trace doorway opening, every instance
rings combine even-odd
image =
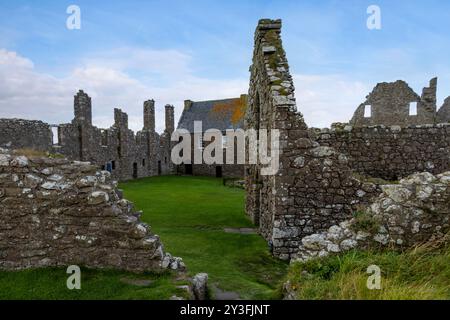
[[[136,179],[138,178],[138,167],[137,163],[133,163],[133,178]]]
[[[223,174],[222,173],[222,166],[216,166],[216,178],[222,178]]]
[[[193,171],[192,164],[184,164],[184,171],[186,175],[193,175]]]

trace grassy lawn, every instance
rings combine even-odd
[[[257,234],[237,234],[224,232],[224,227],[254,227],[244,213],[244,190],[222,186],[221,178],[165,176],[142,179],[121,184],[125,197],[134,203],[136,208],[143,211],[142,219],[150,225],[154,233],[159,234],[167,251],[184,259],[190,273],[207,272],[210,277],[210,283],[225,291],[237,292],[241,298],[251,299],[256,298],[267,299],[280,297],[277,288],[287,269],[287,264],[271,257],[268,251],[266,242]]]
[[[143,220],[150,224],[154,232],[160,235],[167,251],[184,259],[191,275],[200,272],[207,272],[210,276],[210,284],[216,284],[221,290],[237,292],[241,298],[278,298],[277,284],[286,273],[287,265],[269,256],[265,242],[260,236],[252,234],[248,235],[225,233],[223,227],[253,227],[244,214],[244,191],[223,186],[220,179],[169,176],[149,178],[121,184],[126,198],[135,203],[137,209],[144,211]],[[175,273],[167,272],[161,274],[147,273],[138,275],[130,273],[110,270],[93,270],[82,268],[81,279],[81,290],[68,290],[66,286],[68,275],[65,268],[47,268],[12,272],[0,271],[0,300],[7,299],[168,299],[173,295],[186,297],[186,291],[176,287],[185,284],[187,280],[177,280]],[[125,279],[152,280],[148,286],[135,286]]]
[[[81,273],[81,290],[68,290],[66,286],[68,275],[65,268],[48,268],[11,272],[0,272],[0,300],[17,299],[48,299],[52,300],[73,299],[149,299],[168,299],[173,295],[182,296],[186,297],[186,292],[175,287],[179,285],[183,285],[185,281],[177,282],[171,273],[155,274],[149,273],[138,275],[130,273],[110,270],[91,270],[82,268]],[[145,287],[141,287],[129,284],[123,279],[141,279],[152,280],[152,283]]]

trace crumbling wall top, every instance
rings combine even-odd
[[[275,20],[265,19],[260,19],[255,32],[255,46],[254,59],[252,68],[261,68],[267,81],[265,85],[269,86],[271,96],[274,106],[295,106],[294,87],[292,77],[289,72],[289,66],[286,58],[286,54],[282,45],[282,41],[280,36],[282,23],[280,19]],[[259,71],[255,69],[255,74]]]
[[[437,118],[438,122],[443,123],[450,123],[450,97],[447,97],[444,102],[442,107],[439,110],[437,114]]]
[[[74,97],[74,113],[75,117],[74,121],[77,122],[84,123],[90,125],[92,125],[92,110],[91,99],[83,90],[79,90],[77,94]]]
[[[115,125],[117,128],[121,128],[128,129],[128,117],[127,113],[121,111],[123,110],[116,108],[115,107],[114,112]]]
[[[424,88],[421,96],[414,92],[405,81],[400,80],[389,83],[385,82],[377,84],[371,93],[367,96],[366,101],[357,108],[350,123],[356,126],[389,125],[398,125],[402,126],[422,124],[434,124],[436,121],[436,102],[437,78],[432,78],[429,83],[429,86]]]

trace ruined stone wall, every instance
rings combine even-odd
[[[446,98],[443,105],[439,110],[437,114],[437,122],[440,123],[450,123],[450,97],[449,97],[447,98]]]
[[[350,122],[354,126],[360,127],[364,126],[385,125],[390,126],[395,125],[405,127],[415,125],[433,124],[450,121],[450,116],[448,112],[449,98],[437,112],[436,96],[437,86],[437,78],[431,79],[428,87],[423,88],[421,97],[411,89],[407,83],[401,80],[390,83],[385,82],[377,84],[371,93],[367,96],[366,101],[357,108]]]
[[[247,163],[246,168],[246,212],[259,227],[261,233],[272,246],[274,255],[287,260],[299,251],[300,240],[310,234],[320,232],[351,218],[354,213],[364,209],[382,192],[378,181],[372,177],[395,180],[418,171],[428,171],[435,174],[450,170],[450,125],[437,123],[440,113],[445,118],[447,104],[436,112],[436,78],[431,80],[429,87],[424,88],[420,97],[403,81],[378,84],[365,102],[356,111],[350,125],[336,125],[331,129],[308,129],[301,114],[297,110],[292,79],[280,38],[281,20],[260,20],[255,33],[255,42],[249,92],[249,102],[245,121],[246,129],[261,129],[278,130],[280,134],[279,148],[280,168],[275,175],[262,175],[263,165]],[[368,117],[364,115],[366,105],[371,105],[371,113]],[[417,115],[409,114],[413,111],[411,104],[417,103]],[[247,142],[249,148],[256,148]]]
[[[13,148],[17,149],[28,148],[41,151],[50,151],[52,147],[52,133],[49,125],[40,121],[34,121],[18,119],[0,119],[0,146]]]
[[[128,115],[119,109],[114,109],[114,125],[108,129],[101,129],[92,125],[92,111],[91,98],[81,90],[74,97],[74,118],[72,123],[58,125],[58,144],[53,144],[53,136],[49,125],[39,121],[33,121],[10,119],[0,119],[0,145],[7,145],[14,149],[26,148],[62,154],[72,160],[87,161],[91,162],[104,170],[111,166],[112,172],[112,178],[120,180],[126,180],[157,175],[171,174],[175,171],[170,159],[171,146],[170,137],[174,127],[174,111],[173,106],[166,106],[166,131],[161,135],[155,132],[155,119],[154,100],[144,102],[144,128],[136,134],[128,128]]]
[[[332,225],[349,218],[360,205],[368,204],[371,198],[379,192],[374,184],[362,182],[355,178],[349,166],[347,157],[330,147],[322,146],[313,140],[301,114],[297,110],[294,95],[294,88],[287,61],[280,39],[281,20],[260,20],[255,35],[255,45],[249,92],[249,103],[246,116],[246,129],[277,129],[280,133],[280,170],[274,175],[262,176],[262,165],[246,165],[246,188],[247,192],[246,207],[247,213],[260,227],[260,232],[273,246],[273,253],[283,259],[289,259],[298,249],[300,239],[318,230],[324,230]]]
[[[436,174],[450,170],[450,124],[439,124],[403,127],[397,126],[388,127],[384,126],[362,127],[355,127],[348,125],[335,126],[330,129],[311,129],[312,135],[320,145],[332,147],[347,156],[349,165],[353,170],[361,174],[392,181],[397,180],[413,173],[425,171]]]
[[[352,219],[330,227],[327,231],[311,235],[303,238],[298,251],[293,260],[305,261],[317,257],[322,257],[356,248],[363,249],[385,247],[401,249],[408,248],[444,238],[450,229],[450,172],[443,173],[435,176],[426,172],[414,174],[403,179],[398,184],[386,185],[381,186],[383,191],[369,208]]]
[[[0,269],[11,270],[40,267],[76,265],[99,268],[114,268],[132,271],[145,271],[158,270],[169,267],[176,269],[184,267],[181,260],[165,254],[159,238],[150,232],[149,226],[139,220],[140,213],[134,211],[131,203],[121,198],[121,194],[111,180],[108,172],[98,170],[96,166],[82,162],[71,162],[65,159],[31,158],[10,154],[0,149],[0,211],[2,219],[0,226]]]

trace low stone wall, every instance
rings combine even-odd
[[[304,261],[317,257],[322,257],[356,248],[364,249],[375,246],[388,246],[400,248],[408,248],[432,240],[442,238],[450,229],[450,171],[433,177],[429,172],[414,174],[401,180],[399,184],[386,185],[382,186],[383,192],[369,208],[362,214],[352,219],[330,227],[327,231],[310,235],[303,238],[297,254],[293,256],[292,261]]]
[[[320,145],[333,147],[338,151],[346,155],[349,160],[349,166],[355,171],[363,174],[388,180],[396,180],[417,172],[427,171],[436,174],[450,170],[450,124],[412,126],[404,128],[396,126],[353,127],[349,125],[341,125],[335,126],[331,129],[310,129],[312,135]]]
[[[140,213],[134,211],[131,203],[121,197],[120,193],[116,188],[116,183],[111,181],[109,173],[104,171],[97,171],[97,167],[85,162],[71,162],[65,159],[29,158],[22,156],[13,156],[0,148],[0,269],[11,270],[40,267],[76,265],[98,268],[114,268],[137,272],[153,270],[160,270],[165,268],[182,269],[184,265],[180,258],[174,258],[164,252],[163,247],[158,236],[151,233],[148,225],[139,220]]]
[[[40,121],[36,121],[17,119],[0,119],[0,147],[5,147],[17,149],[26,148],[42,151],[51,151],[52,145],[52,133],[49,125]]]
[[[282,164],[286,171],[286,175],[279,178],[281,190],[276,193],[285,196],[281,199],[280,206],[284,214],[276,216],[273,222],[273,232],[272,236],[275,255],[287,260],[297,251],[300,240],[305,236],[317,232],[326,230],[331,226],[351,218],[353,213],[372,202],[380,192],[378,185],[369,181],[365,181],[354,176],[349,166],[347,157],[333,148],[319,145],[317,143],[304,138],[292,139],[291,147],[284,148],[285,155],[282,159]]]

